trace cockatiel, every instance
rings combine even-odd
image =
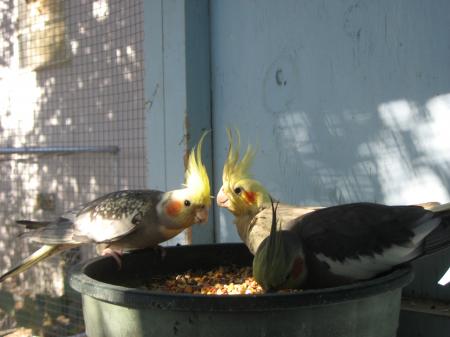
[[[88,243],[97,243],[97,251],[103,255],[112,255],[121,267],[119,256],[125,251],[154,247],[161,243],[173,237],[194,224],[207,222],[211,200],[209,179],[204,165],[201,158],[202,146],[206,133],[204,133],[199,142],[197,148],[193,148],[189,156],[185,176],[185,188],[165,192],[156,190],[128,190],[112,192],[88,203],[77,209],[68,212],[54,221],[43,222],[23,220],[17,222],[25,225],[32,230],[22,235],[44,245],[41,248],[25,259],[17,266],[0,277],[0,282],[29,268],[36,263],[59,252]]]
[[[240,141],[238,133],[237,140],[237,144],[233,141],[231,132],[227,130],[230,144],[229,151],[223,171],[223,185],[218,194],[216,199],[218,206],[227,208],[235,217],[235,222],[237,229],[239,235],[252,253],[255,254],[262,241],[268,237],[271,229],[272,221],[272,211],[270,195],[261,183],[253,178],[249,172],[255,152],[249,147],[240,161],[239,154]],[[277,204],[277,217],[280,221],[282,230],[291,230],[294,220],[315,214],[322,207],[306,207],[281,204]],[[438,203],[434,202],[430,202],[412,206],[400,206],[427,212],[426,209],[437,211],[441,209]],[[378,205],[373,209],[370,207],[367,209],[372,210],[372,214],[376,219],[378,211],[380,216],[384,214],[378,208],[382,210],[391,206]],[[359,211],[364,214],[365,210],[362,206]],[[360,205],[377,205],[371,204],[361,203]],[[326,245],[331,244],[327,241]],[[297,264],[297,270],[300,264]],[[346,248],[342,247],[339,250]],[[450,270],[448,274],[450,277]]]
[[[240,159],[240,139],[239,132],[236,131],[237,137],[237,142],[235,143],[232,137],[231,131],[227,128],[227,133],[229,140],[229,149],[227,158],[223,170],[223,184],[217,195],[216,200],[218,206],[226,208],[234,215],[236,228],[240,237],[254,255],[260,243],[269,235],[272,219],[269,193],[260,182],[252,178],[250,170],[255,153],[249,145],[241,160]],[[321,207],[303,206],[297,206],[285,204],[279,204],[277,210],[278,217],[284,223],[320,208]]]
[[[255,254],[259,245],[270,233],[272,218],[271,199],[269,194],[263,185],[251,176],[250,170],[255,153],[251,146],[248,146],[246,152],[240,160],[240,135],[236,129],[237,142],[234,141],[230,129],[226,129],[229,142],[229,149],[226,161],[223,170],[223,184],[217,195],[216,200],[218,206],[226,208],[234,215],[234,219],[237,230],[240,237],[252,253]],[[314,211],[323,207],[315,206],[298,206],[280,203],[277,206],[277,217],[281,220],[282,226],[285,226],[289,221]],[[427,202],[419,205],[425,208],[428,208],[440,205],[435,202]]]
[[[291,221],[281,230],[276,230],[277,224],[276,207],[272,206],[272,222],[270,235],[260,245],[253,261],[253,271],[255,279],[266,289],[298,288],[305,285],[309,287],[330,287],[368,279],[389,271],[394,267],[450,247],[450,203],[433,207],[429,211],[420,206],[389,206],[372,203],[352,203],[320,209]],[[447,282],[439,282],[442,286]]]

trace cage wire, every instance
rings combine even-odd
[[[114,190],[145,187],[146,177],[143,69],[143,1],[99,0],[95,1],[73,0],[0,0],[1,37],[0,48],[0,272],[4,272],[36,249],[37,245],[17,237],[22,229],[14,221],[18,219],[53,219],[64,211]],[[20,328],[27,333],[40,336],[71,336],[84,331],[80,296],[68,286],[68,272],[75,263],[93,254],[93,247],[82,251],[72,250],[42,262],[19,276],[7,280],[0,285],[0,337]],[[112,147],[118,151],[106,151]]]

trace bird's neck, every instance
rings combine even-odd
[[[265,232],[264,226],[258,227],[257,223],[258,219],[258,212],[254,213],[249,213],[238,216],[235,217],[235,223],[237,231],[239,235],[243,242],[245,242],[250,251],[255,254],[258,247],[261,241],[269,234]]]

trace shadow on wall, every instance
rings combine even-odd
[[[450,94],[434,96],[422,105],[406,99],[383,103],[373,107],[373,112],[362,112],[357,109],[327,114],[308,114],[301,111],[279,113],[277,129],[278,140],[286,149],[282,160],[289,164],[280,167],[295,167],[297,176],[304,176],[305,190],[316,191],[316,196],[310,196],[317,202],[334,204],[361,200],[397,204],[437,201],[444,202],[450,200],[450,137],[446,128],[450,123]]]
[[[286,23],[281,23],[258,34],[279,34],[281,53],[265,65],[262,89],[262,106],[271,120],[272,131],[277,143],[281,179],[276,179],[277,188],[285,194],[288,201],[330,204],[364,200],[393,204],[435,200],[441,202],[450,201],[450,135],[447,130],[450,120],[450,42],[448,35],[448,21],[439,2],[429,6],[420,2],[402,3],[354,1],[347,5],[337,4],[326,6],[302,4],[301,10],[284,13]],[[298,177],[299,181],[293,184],[285,177]],[[272,45],[267,54],[277,49]]]
[[[19,59],[17,8],[13,8],[15,1],[0,1],[0,11],[3,47],[0,51],[0,147],[16,147],[35,146],[42,147],[65,146],[119,146],[119,167],[116,156],[108,154],[98,154],[23,156],[0,156],[0,237],[0,272],[6,270],[34,249],[16,238],[20,228],[14,225],[14,220],[21,218],[33,218],[52,217],[67,209],[119,188],[144,188],[146,180],[145,165],[145,140],[144,119],[142,1],[136,1],[131,5],[120,0],[84,2],[64,1],[64,16],[66,39],[71,55],[67,62],[33,71],[20,68]],[[56,260],[44,263],[12,281],[23,290],[32,288],[34,293],[45,289],[51,293],[61,294],[64,288],[59,265]],[[46,210],[41,208],[38,201],[38,193],[48,193],[57,197],[54,207]],[[45,4],[52,1],[40,1]]]

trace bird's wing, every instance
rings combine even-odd
[[[96,242],[110,242],[115,241],[134,231],[143,223],[144,217],[148,218],[148,213],[154,211],[154,215],[156,216],[155,208],[164,192],[153,190],[130,190],[128,191],[119,191],[108,194],[93,201],[86,205],[77,215],[74,222],[74,238],[83,240],[85,237]]]
[[[31,230],[22,234],[22,236],[39,243],[48,245],[65,244],[77,244],[91,242],[110,242],[115,241],[132,232],[140,226],[144,217],[148,218],[150,212],[156,218],[156,211],[152,212],[164,192],[153,190],[130,190],[128,191],[117,191],[103,196],[76,209],[70,210],[54,221],[40,221],[22,220],[16,221],[20,224],[24,225]]]
[[[368,203],[356,203],[331,207],[316,211],[306,215],[298,221],[291,223],[292,228],[300,235],[307,252],[320,261],[327,263],[334,273],[355,278],[368,278],[399,264],[414,259],[422,254],[422,240],[439,225],[441,219],[433,217],[433,213],[416,206],[390,206]]]
[[[244,218],[241,222],[238,218],[236,222],[239,234],[252,253],[255,254],[259,246],[264,239],[269,236],[272,222],[272,210],[270,204],[263,206],[253,219]],[[296,206],[285,204],[279,204],[277,210],[277,218],[280,219],[282,229],[286,229],[286,225],[293,219],[297,219],[319,208],[317,207],[308,207]]]

